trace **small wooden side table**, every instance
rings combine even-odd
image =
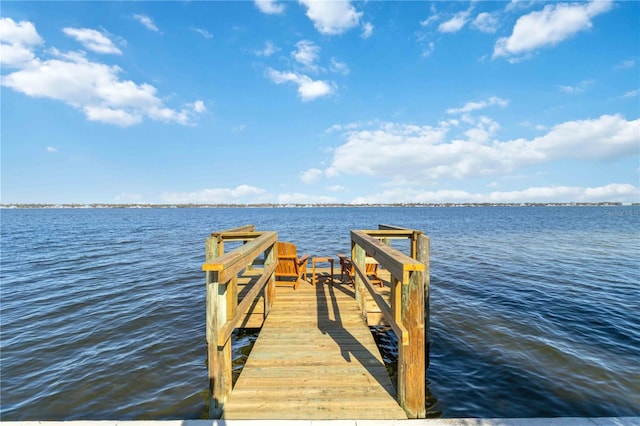
[[[331,265],[331,275],[329,278],[330,282],[333,282],[334,268],[334,258],[332,257],[313,257],[312,260],[312,282],[313,286],[315,286],[317,281],[316,272],[316,264],[319,263],[330,263]]]

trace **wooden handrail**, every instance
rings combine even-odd
[[[256,232],[253,224],[230,230],[211,234],[206,243],[206,258],[201,270],[206,271],[206,298],[207,302],[206,319],[206,326],[210,396],[210,417],[221,417],[224,405],[230,396],[232,385],[232,358],[230,337],[234,329],[242,320],[246,311],[260,295],[264,294],[265,308],[263,313],[268,314],[275,292],[275,282],[274,273],[276,268],[275,249],[277,238],[277,232]],[[255,260],[264,253],[264,269],[240,303],[238,303],[238,276],[243,270],[248,271]],[[224,241],[242,241],[246,243],[224,254]]]
[[[425,356],[428,350],[424,343],[428,337],[428,302],[429,240],[422,232],[388,225],[382,225],[380,230],[351,230],[352,260],[356,272],[355,289],[356,298],[366,316],[365,294],[369,293],[387,322],[398,337],[398,401],[410,418],[424,418],[426,414],[424,403],[425,393]],[[224,406],[230,396],[232,385],[232,359],[230,335],[243,319],[245,313],[260,295],[264,294],[265,318],[275,298],[275,281],[277,232],[256,232],[253,224],[220,232],[212,233],[206,244],[206,260],[201,269],[206,272],[207,304],[206,314],[210,395],[210,417],[220,417]],[[366,255],[372,257],[391,274],[391,301],[389,305],[375,290],[373,284],[366,274]],[[393,238],[402,238],[411,240],[411,257],[383,242]],[[253,283],[242,300],[238,304],[238,276],[249,276]],[[224,254],[224,241],[242,241],[246,243]],[[249,270],[260,255],[264,255],[264,267]]]
[[[256,237],[255,232],[255,225],[251,224],[212,233],[210,239],[217,241],[217,247],[215,250],[207,244],[207,261],[211,258],[221,256],[224,252],[224,245],[225,241],[243,241],[245,242]],[[212,249],[216,253],[213,257]]]
[[[212,232],[212,236],[217,237],[225,241],[246,241],[251,240],[263,234],[263,232],[247,231],[231,231],[233,232],[213,233]]]
[[[255,225],[251,224],[250,224],[238,227],[211,233],[211,236],[216,236],[222,234],[237,232],[254,232],[255,230]]]
[[[399,279],[403,283],[407,283],[410,271],[424,271],[424,264],[415,260],[398,250],[383,243],[378,239],[369,235],[368,231],[352,230],[351,235],[352,243],[363,247],[366,253],[378,261],[384,268],[389,270],[392,275]]]
[[[404,346],[409,345],[409,335],[408,331],[403,324],[397,322],[393,315],[389,306],[381,295],[375,291],[373,284],[364,271],[354,262],[355,270],[362,280],[376,304],[379,308],[385,319],[396,335],[400,343]]]
[[[410,230],[405,230],[397,229],[399,230],[381,229],[376,230],[363,230],[365,234],[378,238],[390,238],[405,239],[411,236],[416,231]]]
[[[202,271],[207,271],[218,272],[219,276],[217,281],[223,284],[227,282],[236,275],[249,264],[250,264],[263,252],[269,247],[274,245],[277,240],[277,233],[273,232],[264,232],[258,237],[248,243],[237,248],[232,251],[217,258],[204,263],[202,267]]]
[[[242,320],[247,309],[251,306],[275,271],[277,264],[274,263],[266,268],[248,293],[244,297],[242,301],[237,306],[235,314],[233,318],[225,322],[218,332],[218,346],[224,346],[232,334],[233,331]]]
[[[417,242],[420,237],[424,235],[423,231],[410,229],[408,228],[393,225],[379,224],[378,229],[380,231],[392,231],[400,232],[401,236],[387,236],[383,238],[388,241],[389,239],[396,238],[400,238],[409,237],[411,241],[410,244],[410,256],[415,259],[417,255]],[[371,235],[375,235],[375,231],[369,234]]]
[[[366,302],[364,295],[365,289],[370,294],[386,320],[398,338],[398,366],[397,399],[409,418],[424,418],[426,414],[424,400],[425,396],[426,358],[428,351],[428,319],[429,267],[429,239],[420,231],[386,225],[381,225],[379,230],[351,230],[352,260],[356,270],[355,295],[366,318]],[[366,256],[371,256],[390,273],[391,301],[390,307],[386,302],[374,289],[373,285],[367,276],[365,266]],[[388,245],[390,238],[404,238],[410,240],[411,257]]]
[[[395,230],[412,231],[413,233],[413,230],[409,229],[409,228],[386,224],[379,224],[378,227],[379,230]]]

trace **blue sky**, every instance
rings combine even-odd
[[[550,2],[530,1],[351,2],[350,1],[295,1],[88,2],[1,2],[1,203],[264,203],[557,202],[640,201],[640,3],[635,1]]]

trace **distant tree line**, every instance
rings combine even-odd
[[[316,204],[312,203],[297,203],[281,204],[271,203],[239,204],[235,203],[231,204],[224,203],[206,204],[146,204],[142,203],[132,204],[90,203],[86,204],[73,203],[69,204],[31,203],[0,204],[0,208],[40,209],[49,208],[73,208],[77,209],[84,208],[311,208],[334,207],[453,207],[499,207],[548,206],[623,206],[622,202],[603,202],[553,202],[499,203],[379,203],[363,204],[329,203]],[[631,203],[632,206],[639,206],[640,203]]]

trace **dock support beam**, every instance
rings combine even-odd
[[[210,395],[209,408],[209,418],[221,418],[224,405],[228,400],[232,389],[232,364],[231,341],[227,340],[223,346],[218,346],[218,332],[227,319],[227,285],[220,283],[218,278],[219,272],[212,271],[206,273],[206,332],[208,352],[208,370]],[[217,238],[209,237],[206,241],[206,261],[211,261],[221,255]]]
[[[424,276],[423,275],[424,284],[425,332],[425,368],[428,369],[430,362],[430,345],[431,341],[430,326],[430,240],[428,236],[424,235],[419,235],[417,239],[417,250],[416,259],[425,265]]]
[[[426,366],[426,357],[425,298],[425,275],[429,275],[427,271],[414,271],[410,272],[408,284],[402,285],[401,298],[401,322],[409,332],[409,345],[399,345],[398,370],[398,400],[409,418],[426,418],[425,398],[426,380],[425,372]],[[424,262],[424,253],[428,254],[429,240],[421,234],[417,242],[417,260]]]

